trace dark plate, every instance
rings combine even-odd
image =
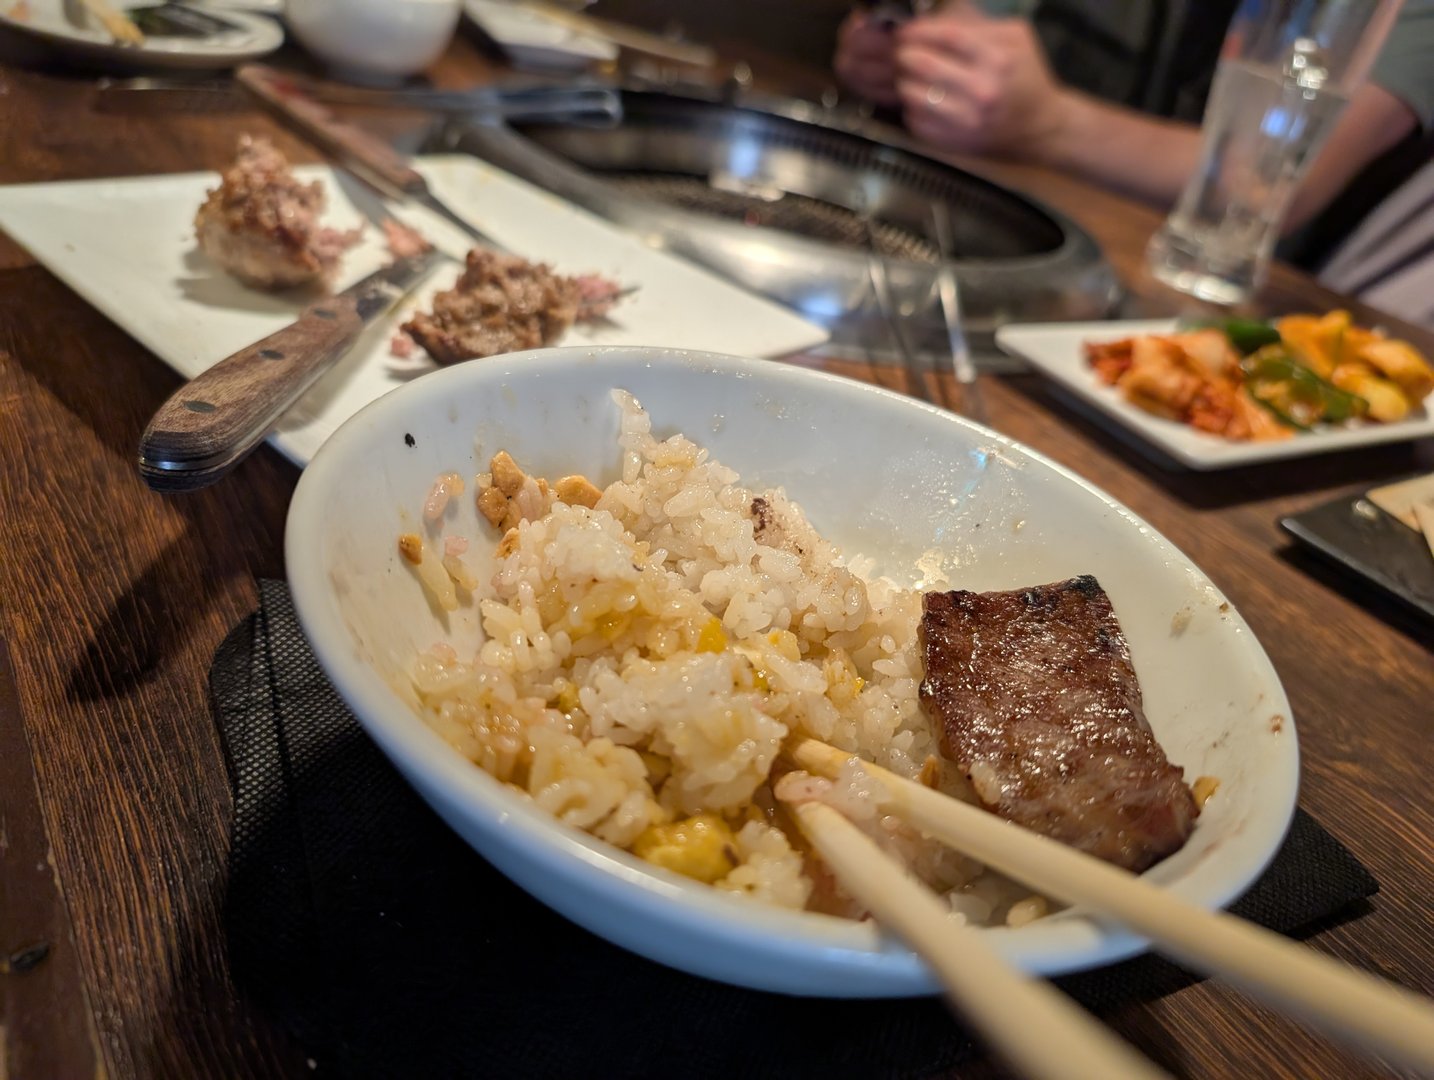
[[[1370,581],[1434,621],[1434,559],[1423,536],[1360,496],[1345,496],[1302,513],[1282,519],[1281,524],[1293,536],[1351,572]]]

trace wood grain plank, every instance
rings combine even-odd
[[[228,787],[206,698],[205,674],[212,651],[231,625],[254,606],[253,574],[279,574],[279,535],[294,472],[267,451],[242,469],[262,477],[270,494],[256,505],[240,506],[232,489],[189,500],[164,500],[145,491],[133,464],[133,448],[147,413],[174,388],[174,375],[40,270],[0,274],[0,396],[8,405],[0,499],[10,509],[1,521],[3,632],[16,665],[18,696],[50,822],[49,839],[66,893],[104,1050],[119,1076],[263,1074],[274,1067],[279,1047],[250,1022],[227,977],[220,914],[227,835]],[[55,350],[47,312],[73,307],[74,348]]]
[[[36,784],[7,643],[0,637],[0,878],[5,882],[0,891],[0,1080],[29,1077],[105,1077],[109,1071],[94,1025],[92,1008],[57,870],[46,835],[44,810]]]

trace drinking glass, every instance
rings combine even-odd
[[[1304,171],[1334,126],[1352,94],[1366,76],[1404,0],[1244,0],[1228,30],[1202,124],[1202,150],[1198,166],[1169,217],[1151,241],[1146,257],[1153,276],[1178,290],[1220,304],[1237,304],[1250,298],[1263,281],[1286,211]]]

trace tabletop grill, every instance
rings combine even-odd
[[[822,200],[787,192],[775,199],[714,188],[705,177],[663,176],[640,173],[604,172],[603,178],[621,191],[641,200],[654,200],[692,212],[728,219],[752,227],[763,227],[846,248],[866,248],[870,243],[865,223],[858,213]],[[878,221],[872,223],[876,249],[883,257],[905,259],[935,265],[940,254],[930,239],[901,227]]]
[[[939,253],[930,206],[944,200],[953,227],[952,259],[968,334],[975,349],[990,351],[995,327],[1009,321],[1097,318],[1107,313],[1116,295],[1115,279],[1093,239],[1070,220],[1033,200],[916,152],[895,129],[809,103],[779,99],[745,99],[739,104],[683,92],[624,90],[622,122],[606,128],[564,124],[454,124],[437,137],[440,148],[473,153],[647,237],[648,241],[698,262],[829,327],[836,346],[890,354],[891,332],[870,294],[871,250],[881,254],[909,343],[924,353],[943,354],[948,345],[934,282]]]

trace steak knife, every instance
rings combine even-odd
[[[169,494],[191,491],[210,485],[228,473],[262,441],[286,410],[350,349],[361,333],[419,283],[444,255],[433,249],[382,268],[339,293],[311,303],[292,324],[222,360],[183,386],[155,413],[140,442],[138,460],[140,474],[151,489]]]
[[[402,154],[387,143],[359,127],[340,119],[280,73],[257,63],[240,67],[236,72],[236,80],[319,147],[380,194],[395,202],[410,202],[420,204],[455,225],[483,246],[500,252],[506,249],[452,209],[433,193],[425,179]]]

